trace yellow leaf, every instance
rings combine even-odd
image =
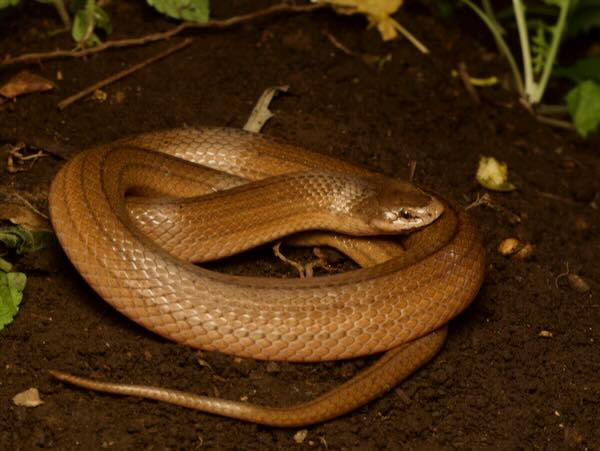
[[[423,53],[428,53],[428,49],[409,32],[391,17],[403,4],[403,0],[312,0],[318,2],[331,4],[338,13],[343,14],[362,14],[368,17],[369,25],[377,28],[383,40],[388,41],[396,38],[399,32],[404,36]]]
[[[500,162],[494,158],[482,156],[480,159],[476,175],[476,180],[483,186],[488,189],[496,191],[511,191],[516,189],[515,185],[509,182],[508,181],[508,168],[506,163]]]

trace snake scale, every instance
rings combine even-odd
[[[213,350],[247,358],[294,361],[318,361],[349,358],[387,351],[377,363],[334,390],[299,406],[278,408],[206,397],[161,388],[99,382],[52,370],[54,377],[90,389],[157,399],[208,412],[275,426],[296,426],[324,421],[349,411],[384,393],[434,356],[443,343],[446,333],[445,324],[468,306],[478,292],[484,278],[484,251],[475,226],[462,210],[410,184],[375,174],[361,167],[262,136],[232,129],[207,127],[169,130],[141,135],[82,152],[64,166],[53,181],[49,197],[51,219],[60,242],[70,260],[95,291],[120,312],[150,330],[176,342],[204,350]],[[286,235],[316,229],[336,232],[298,236],[299,241],[332,245],[346,253],[364,268],[337,275],[300,280],[234,276],[214,272],[191,264],[230,255]],[[401,244],[390,238],[370,238],[374,234],[390,234],[414,230]]]

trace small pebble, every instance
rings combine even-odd
[[[530,243],[524,243],[515,238],[507,238],[502,241],[499,245],[497,249],[500,254],[507,257],[511,255],[513,260],[523,260],[529,257],[533,254],[534,249],[534,245]]]
[[[299,444],[303,443],[306,438],[308,434],[308,430],[307,429],[303,429],[294,434],[294,441]]]
[[[584,217],[582,216],[578,216],[575,220],[574,226],[576,231],[580,232],[584,232],[590,229],[590,224],[588,220]]]
[[[499,244],[497,249],[500,254],[504,256],[508,256],[512,255],[516,252],[521,248],[521,244],[519,240],[515,238],[506,238]]]
[[[40,398],[39,391],[35,388],[31,388],[15,395],[12,399],[14,404],[19,406],[30,407],[36,407],[44,403]]]
[[[531,243],[527,243],[516,253],[511,257],[513,258],[511,259],[520,261],[524,260],[528,258],[532,255],[534,251],[534,247]]]
[[[590,288],[589,284],[581,277],[576,274],[569,273],[566,277],[570,287],[574,290],[578,292],[582,293],[589,292]]]

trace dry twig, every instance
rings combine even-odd
[[[262,10],[225,19],[212,19],[202,23],[185,21],[167,31],[145,35],[135,38],[116,40],[110,40],[93,47],[79,50],[57,50],[49,52],[42,52],[25,54],[15,57],[6,56],[0,63],[0,68],[21,63],[30,63],[65,58],[78,58],[110,49],[144,45],[150,43],[168,39],[186,30],[193,29],[220,29],[229,28],[247,22],[279,13],[305,13],[329,7],[325,4],[319,3],[318,4],[300,5],[278,4]]]
[[[322,34],[331,42],[333,46],[347,55],[359,58],[367,65],[371,65],[380,64],[380,70],[384,63],[388,62],[392,58],[389,54],[385,56],[381,56],[370,54],[364,53],[359,53],[351,50],[337,39],[334,35],[327,31],[323,31]]]
[[[189,38],[166,50],[143,61],[98,82],[63,100],[56,105],[60,111],[78,100],[92,93],[98,89],[100,89],[144,68],[149,65],[189,45],[193,41]]]
[[[578,206],[582,205],[582,202],[578,202],[573,200],[566,197],[551,193],[542,191],[540,190],[536,190],[537,194],[542,197],[552,200],[558,201],[567,204],[567,205]]]
[[[15,173],[22,172],[30,170],[38,159],[43,157],[47,157],[50,155],[48,153],[42,150],[38,150],[37,153],[31,155],[25,156],[21,151],[26,148],[25,144],[20,143],[13,146],[8,146],[7,169],[8,173]],[[31,161],[31,165],[27,168],[21,166],[15,162],[18,161],[21,165],[26,161]]]
[[[415,182],[414,181],[415,173],[416,173],[417,161],[415,160],[410,160],[409,163],[409,174],[408,181],[411,183]]]
[[[566,121],[546,116],[539,114],[535,114],[535,118],[540,122],[554,127],[574,131],[575,127],[573,123]]]
[[[49,221],[49,216],[44,213],[38,209],[29,201],[24,197],[15,191],[14,193],[11,193],[11,197],[12,196],[19,200],[24,204],[32,211],[36,214]]]
[[[458,66],[459,70],[458,71],[460,77],[467,92],[475,102],[477,104],[481,103],[479,95],[472,83],[465,64],[464,62],[460,62]]]

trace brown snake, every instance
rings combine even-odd
[[[385,392],[431,358],[440,349],[446,334],[444,325],[472,302],[484,278],[484,252],[475,227],[464,213],[447,203],[439,220],[406,238],[403,247],[391,240],[378,240],[311,237],[308,242],[325,242],[343,250],[365,268],[333,276],[301,280],[239,277],[212,272],[186,263],[229,255],[287,234],[317,228],[339,231],[341,218],[348,219],[341,232],[361,235],[392,232],[389,223],[403,222],[404,229],[432,222],[440,213],[442,205],[415,187],[376,175],[360,167],[256,135],[228,129],[206,128],[173,130],[142,135],[81,153],[62,168],[52,183],[49,199],[52,222],[64,251],[87,282],[112,306],[148,329],[177,342],[205,350],[214,350],[249,358],[300,361],[316,361],[348,358],[389,351],[374,365],[331,392],[297,407],[275,408],[205,397],[159,388],[103,383],[52,370],[56,378],[87,388],[151,398],[258,423],[280,426],[294,426],[324,421],[353,409]],[[238,186],[224,193],[215,193],[192,202],[163,200],[156,208],[141,201],[126,202],[125,194],[189,197]],[[206,231],[218,227],[227,217],[232,224],[207,237],[200,253],[188,240],[195,240],[194,222],[199,221]],[[300,185],[308,185],[315,197],[290,205],[289,197],[301,192]],[[397,195],[404,196],[404,204],[393,211],[387,209]],[[327,216],[311,207],[319,202],[330,206]],[[252,239],[247,223],[260,229]],[[181,227],[169,215],[181,213]],[[213,168],[205,169],[178,158]],[[238,201],[225,209],[231,198]],[[246,185],[248,180],[264,180]]]

